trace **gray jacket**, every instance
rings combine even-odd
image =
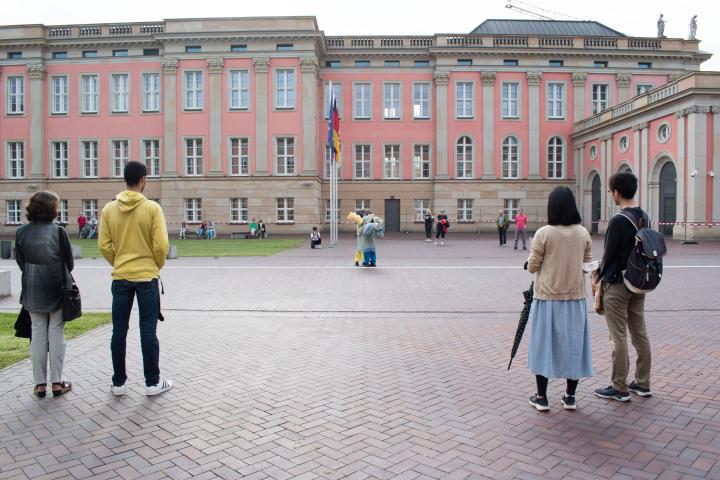
[[[29,223],[19,228],[16,232],[15,250],[17,263],[22,272],[22,287],[20,302],[29,312],[51,312],[60,308],[62,297],[62,261],[66,262],[67,277],[66,284],[70,286],[71,278],[70,272],[74,267],[74,263],[68,234],[65,230],[52,223]],[[60,239],[65,245],[66,257],[61,259],[61,248]]]

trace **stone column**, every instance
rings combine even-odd
[[[685,111],[681,110],[675,113],[677,120],[677,153],[676,164],[676,204],[676,217],[677,221],[684,221],[686,217],[685,206],[685,188],[687,183],[686,178],[687,165],[685,133],[686,125],[686,115]],[[684,226],[680,225],[676,225],[673,229],[673,237],[677,234],[684,234]],[[651,180],[659,181],[659,170],[656,176],[658,177]]]
[[[222,113],[223,109],[222,104],[222,97],[223,83],[222,79],[224,60],[222,57],[209,57],[207,61],[209,72],[210,105],[209,109],[210,117],[210,136],[209,140],[210,164],[209,176],[223,176],[222,165]]]
[[[608,169],[609,162],[608,161],[608,147],[609,143],[607,135],[600,138],[600,172],[603,188],[601,188],[601,221],[609,220],[610,204],[611,200],[607,193],[608,180],[611,174]]]
[[[47,160],[45,157],[45,88],[46,68],[44,64],[30,64],[27,68],[29,80],[29,95],[26,101],[30,122],[30,178],[35,179],[41,179],[45,177],[45,167]]]
[[[495,120],[494,107],[494,102],[495,98],[494,91],[496,79],[496,72],[481,72],[482,82],[482,103],[483,107],[482,116],[483,135],[482,166],[482,179],[497,179],[494,170],[494,124]]]
[[[255,88],[256,98],[255,105],[256,127],[255,150],[255,175],[262,176],[269,176],[268,163],[268,101],[269,97],[268,92],[268,76],[270,61],[268,57],[254,57],[253,64],[255,75]]]
[[[528,179],[540,179],[540,92],[541,72],[527,72],[528,92],[528,101],[529,133],[528,137],[529,167]]]
[[[435,70],[434,77],[436,88],[436,146],[436,173],[435,178],[440,179],[448,179],[448,94],[449,74],[449,70]]]
[[[317,146],[318,138],[318,80],[319,64],[316,57],[300,58],[302,81],[302,167],[301,171],[302,175],[316,176],[318,172]]]
[[[606,135],[601,138],[605,152],[604,159],[605,157],[605,173],[604,184],[609,186],[609,179],[615,172],[613,165],[613,154],[612,156],[613,149],[612,147],[613,139],[612,135]],[[609,221],[614,212],[615,206],[611,196],[606,196],[606,219]],[[603,189],[607,191],[607,188]]]
[[[687,151],[688,186],[687,191],[687,222],[706,222],[707,164],[707,116],[710,107],[702,106],[694,106],[688,110],[687,138],[688,140]],[[694,239],[697,228],[688,228],[688,232],[692,231]],[[695,178],[691,177],[692,171],[697,171]]]
[[[616,82],[618,90],[618,104],[628,100],[634,96],[630,94],[630,86],[632,75],[628,73],[621,72],[616,74]]]
[[[165,166],[164,175],[168,177],[177,177],[177,102],[177,75],[178,63],[177,59],[170,59],[162,62],[162,70],[164,85],[164,148]]]
[[[716,106],[712,107],[713,117],[713,158],[712,169],[714,176],[711,180],[713,190],[712,221],[715,222],[720,222],[720,139],[720,107]]]
[[[641,152],[640,143],[640,132],[642,128],[640,125],[634,125],[633,128],[633,137],[632,141],[633,155],[633,163],[632,167],[634,173],[638,178],[640,185],[647,184],[647,179],[645,174],[641,173],[641,169],[640,156]],[[640,197],[640,201],[643,202],[645,201],[645,196],[641,193]],[[642,192],[642,186],[640,191]]]
[[[573,122],[575,123],[585,118],[585,88],[587,76],[587,73],[583,72],[572,72],[573,96]]]
[[[650,180],[648,172],[650,163],[649,154],[648,129],[649,125],[648,123],[644,123],[637,126],[640,130],[640,146],[641,150],[640,163],[640,178],[642,179],[640,185],[640,199],[649,209],[650,201],[650,197],[647,189],[649,188]]]
[[[574,158],[574,167],[577,199],[576,200],[579,212],[583,215],[584,210],[584,205],[585,201],[584,194],[584,189],[585,173],[583,167],[583,151],[584,145],[581,143],[575,145],[573,150]],[[586,220],[588,218],[582,217]]]

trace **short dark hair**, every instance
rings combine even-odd
[[[609,180],[609,189],[612,191],[617,191],[621,197],[628,200],[633,199],[637,191],[638,185],[637,177],[632,172],[621,172],[612,175]]]
[[[581,223],[581,218],[576,205],[574,194],[570,188],[563,186],[557,186],[550,194],[548,201],[548,225],[559,225],[568,226]]]
[[[47,223],[55,220],[58,214],[59,198],[57,194],[47,191],[38,191],[30,199],[26,209],[26,216],[29,222],[34,222]]]
[[[139,184],[141,179],[147,176],[147,170],[146,165],[142,163],[137,161],[130,161],[125,165],[124,172],[124,179],[128,187],[133,187]]]

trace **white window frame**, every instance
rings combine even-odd
[[[566,115],[566,108],[565,93],[566,83],[564,82],[553,81],[546,84],[547,110],[547,118],[556,120],[561,119],[565,119]]]
[[[372,106],[373,102],[372,95],[373,95],[372,82],[353,82],[353,119],[362,120],[372,120]]]
[[[655,88],[653,84],[639,83],[637,84],[636,85],[636,96],[644,94],[650,91]]]
[[[204,72],[201,70],[187,70],[183,72],[184,111],[202,111],[204,108],[205,93],[204,80]]]
[[[7,167],[7,178],[16,179],[25,178],[26,174],[26,150],[24,141],[6,141]]]
[[[431,150],[432,152],[431,144],[413,144],[413,179],[417,179],[424,180],[432,178],[432,163]],[[427,175],[425,175],[424,171],[427,171]],[[427,154],[426,158],[425,158],[425,153]]]
[[[368,199],[356,199],[355,202],[355,213],[357,213],[364,210],[371,210],[371,201]]]
[[[274,70],[274,95],[275,99],[274,104],[276,110],[291,110],[296,108],[297,102],[297,87],[296,70],[293,68],[279,68]]]
[[[14,75],[6,77],[6,114],[11,115],[25,115],[25,102],[26,98],[25,89],[25,77],[21,75]]]
[[[430,210],[430,199],[414,199],[414,222],[424,222],[424,215],[426,211]]]
[[[383,82],[383,120],[402,120],[402,82]]]
[[[22,204],[21,200],[12,199],[6,201],[6,224],[11,225],[18,225],[22,223]]]
[[[130,95],[130,77],[128,73],[112,73],[110,76],[110,114],[126,114],[130,112],[130,107],[129,103]],[[117,82],[117,80],[124,78],[124,82]]]
[[[143,138],[140,142],[141,154],[143,162],[146,166],[148,177],[159,177],[161,173],[162,143],[159,138]]]
[[[521,116],[520,106],[521,98],[521,86],[520,82],[514,81],[509,81],[501,83],[501,114],[503,119],[519,119]]]
[[[156,72],[147,72],[142,74],[141,78],[142,88],[142,111],[146,113],[159,113],[161,110],[161,86],[162,82],[160,74]]]
[[[69,205],[67,199],[60,199],[58,207],[58,213],[57,220],[61,223],[66,225],[68,223],[69,211]]]
[[[50,78],[49,90],[50,88],[50,111],[51,115],[67,115],[69,107],[69,83],[67,75],[53,75]]]
[[[228,98],[228,108],[231,110],[249,110],[250,106],[250,80],[249,71],[245,69],[234,69],[229,71],[228,76],[228,89],[229,93]]]
[[[608,109],[611,104],[611,92],[609,83],[594,83],[591,88],[591,92],[592,114],[594,115]],[[601,87],[605,91],[601,93]]]
[[[455,110],[456,118],[461,119],[469,119],[474,118],[474,82],[470,81],[457,81],[455,84],[455,102],[456,106]]]
[[[597,157],[597,146],[595,145],[591,145],[589,149],[589,155],[591,159],[591,160],[595,160]]]
[[[274,143],[275,173],[279,176],[292,176],[297,175],[297,142],[294,136],[278,136],[274,138]],[[288,153],[290,147],[292,147],[292,154]]]
[[[474,222],[474,203],[473,199],[463,198],[465,199],[457,199],[457,222]]]
[[[80,161],[81,177],[86,178],[99,178],[99,141],[95,139],[82,139],[79,146],[80,150]],[[89,150],[95,155],[93,156],[88,156],[88,149],[86,148],[89,144],[94,144],[94,147]],[[91,174],[87,174],[89,170]]]
[[[504,211],[507,215],[509,221],[514,221],[516,216],[519,211],[519,207],[520,201],[519,199],[504,199],[503,206]]]
[[[391,144],[383,144],[383,175],[384,179],[399,180],[402,176],[401,145],[396,143]]]
[[[52,140],[50,143],[50,148],[51,162],[53,178],[69,178],[69,156],[70,154],[69,149],[70,145],[68,140]],[[64,156],[58,157],[56,147],[60,147],[64,145],[64,148],[60,148],[60,152],[65,154]]]
[[[358,180],[368,180],[372,178],[372,144],[362,143],[364,144],[353,144],[353,179]],[[361,175],[358,175],[358,166],[360,166]],[[361,150],[362,158],[358,158],[358,154]],[[365,158],[366,154],[368,158]]]
[[[122,138],[120,139],[111,139],[110,142],[111,172],[110,176],[117,178],[123,177],[124,168],[130,158],[130,140]]]
[[[248,199],[245,197],[235,197],[229,199],[230,207],[230,212],[229,223],[236,224],[244,224],[248,223]]]
[[[80,74],[80,114],[99,114],[99,97],[100,89],[99,76],[96,74]]]
[[[324,142],[323,147],[323,179],[330,179],[331,170],[330,172],[331,164],[331,159],[330,144]]]
[[[184,220],[188,223],[200,223],[202,220],[202,198],[185,198],[183,204],[184,202]]]
[[[457,179],[472,179],[474,172],[475,144],[474,140],[468,135],[461,135],[455,143],[455,175]]]
[[[332,83],[334,95],[335,93],[336,104],[339,116],[341,119],[343,116],[343,87],[342,83],[338,82],[334,82]],[[329,116],[330,102],[329,82],[324,82],[324,101],[323,118],[328,120]]]
[[[503,140],[501,146],[501,178],[506,179],[516,179],[520,178],[520,142],[517,136],[513,135],[508,135]]]
[[[566,161],[565,163],[566,153],[565,142],[563,138],[557,135],[550,138],[547,143],[547,178],[552,179],[565,179],[566,170]],[[559,176],[557,172],[559,166]]]
[[[629,142],[629,136],[627,135],[623,135],[619,138],[618,143],[618,148],[621,153],[624,153],[628,151],[630,143]]]
[[[413,119],[422,120],[426,120],[431,118],[431,100],[432,90],[430,82],[412,82],[413,90],[413,98],[412,102],[413,108]]]
[[[668,142],[672,136],[672,129],[669,123],[663,122],[657,127],[656,134],[656,138],[659,143],[664,144]],[[668,135],[661,135],[664,128]]]
[[[295,223],[294,214],[294,197],[276,197],[276,223],[283,224]]]
[[[331,200],[327,199],[325,201],[325,223],[331,223],[330,201]],[[337,207],[335,211],[336,216],[336,220],[339,222],[341,221],[340,212],[342,211],[341,206],[341,202],[338,198]]]
[[[202,137],[188,137],[183,139],[183,148],[184,170],[185,176],[202,176],[204,168],[204,143]],[[188,149],[191,149],[191,154],[188,154]]]
[[[83,215],[89,220],[93,217],[98,218],[98,199],[81,199],[81,206]]]
[[[230,176],[245,176],[249,175],[250,150],[249,137],[230,137],[228,140],[228,172]],[[237,154],[234,153],[235,146],[237,143]],[[246,154],[243,154],[243,150],[245,150]]]

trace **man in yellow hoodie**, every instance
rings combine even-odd
[[[159,344],[156,333],[157,323],[160,313],[159,271],[164,265],[168,250],[168,236],[164,214],[159,204],[146,198],[142,193],[146,184],[146,166],[140,162],[132,161],[125,166],[124,177],[127,188],[103,208],[98,240],[100,251],[113,268],[112,275],[112,313],[113,329],[111,343],[113,370],[111,392],[115,395],[124,395],[127,377],[125,368],[126,340],[133,300],[137,296],[140,320],[140,332],[146,390],[146,395],[157,395],[172,388],[173,381],[160,377],[159,364]]]

